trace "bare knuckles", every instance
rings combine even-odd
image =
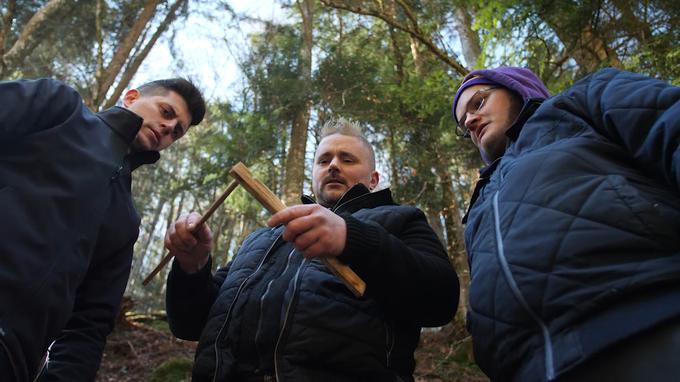
[[[203,265],[207,262],[209,252],[212,248],[212,234],[210,229],[206,224],[196,227],[194,226],[200,219],[200,215],[194,212],[190,214],[180,216],[174,224],[170,226],[165,238],[165,246],[175,257],[182,269],[189,273],[195,272],[201,269]]]
[[[302,205],[287,208],[271,217],[268,223],[271,227],[282,223],[286,225],[283,235],[284,240],[293,243],[294,247],[302,252],[305,257],[330,256],[338,256],[344,250],[346,237],[346,225],[343,219],[328,209],[318,205]]]

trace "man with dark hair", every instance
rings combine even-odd
[[[199,341],[193,371],[193,381],[259,381],[412,382],[415,362],[413,353],[418,343],[421,326],[442,326],[454,317],[458,299],[458,280],[444,249],[419,208],[395,204],[388,189],[376,190],[379,178],[372,149],[355,125],[339,119],[326,129],[316,150],[312,174],[312,187],[319,204],[309,197],[303,197],[303,204],[289,207],[272,216],[268,223],[270,227],[256,231],[247,238],[232,261],[212,275],[210,251],[212,243],[209,227],[202,225],[194,236],[188,230],[200,217],[194,213],[180,218],[166,235],[166,246],[176,257],[168,278],[167,299],[168,318],[172,332],[180,338]],[[349,265],[367,284],[365,295],[357,299],[319,260],[321,256],[334,257]]]
[[[190,126],[196,125],[200,123],[205,113],[205,102],[199,90],[188,80],[181,78],[171,78],[152,81],[139,86],[137,89],[142,95],[166,95],[170,92],[173,92],[180,96],[186,103],[191,116]]]
[[[114,107],[96,114],[88,110],[77,92],[58,81],[43,79],[0,82],[0,204],[3,214],[0,225],[0,381],[33,381],[40,368],[41,359],[52,342],[48,365],[39,380],[60,381],[93,381],[99,365],[106,337],[111,331],[127,281],[140,221],[130,195],[131,173],[137,166],[158,161],[159,152],[181,138],[190,126],[200,122],[205,112],[205,104],[199,91],[188,81],[181,79],[165,80],[127,91],[123,98],[123,107]]]
[[[463,133],[470,136],[488,167],[483,169],[466,216],[465,240],[471,272],[468,324],[473,340],[476,361],[493,381],[627,382],[675,381],[680,373],[680,241],[677,236],[680,226],[680,89],[657,79],[608,68],[588,76],[564,92],[551,98],[542,82],[530,70],[519,68],[499,68],[474,71],[463,80],[453,103],[453,114]],[[519,99],[522,107],[511,107]]]

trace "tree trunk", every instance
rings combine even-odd
[[[388,129],[389,136],[388,134],[390,171],[391,177],[390,181],[391,185],[391,189],[395,200],[399,201],[399,195],[401,194],[399,180],[399,167],[397,159],[398,151],[395,136],[395,127],[389,124]]]
[[[428,207],[424,210],[427,216],[428,223],[431,227],[442,244],[442,245],[446,245],[446,237],[444,227],[441,221],[441,216],[439,211],[433,208]]]
[[[460,212],[453,186],[451,174],[446,165],[442,164],[439,158],[437,168],[440,179],[442,192],[441,198],[442,212],[444,218],[447,238],[446,242],[447,252],[453,264],[459,279],[460,284],[459,305],[455,318],[461,322],[465,322],[467,311],[468,302],[469,276],[469,269],[464,246],[463,231]]]
[[[319,0],[325,5],[333,8],[346,10],[357,14],[373,16],[385,21],[389,25],[401,30],[407,33],[418,40],[427,47],[429,51],[435,55],[438,59],[450,67],[461,75],[466,75],[469,71],[456,58],[451,56],[436,45],[430,36],[420,30],[416,22],[415,15],[409,5],[402,0],[396,0],[397,3],[411,22],[411,25],[406,25],[395,18],[391,17],[382,10],[356,5],[363,3],[353,2],[347,2],[340,0]]]
[[[410,45],[412,56],[414,63],[416,76],[419,78],[424,78],[426,74],[426,70],[420,47],[420,41],[412,36],[410,36]]]
[[[299,0],[297,4],[302,20],[302,43],[300,52],[299,79],[302,84],[303,94],[292,124],[290,144],[286,160],[286,176],[284,186],[284,202],[288,205],[298,204],[304,181],[305,155],[308,128],[311,104],[310,94],[311,90],[311,71],[313,36],[313,26],[314,8],[313,0]]]
[[[121,71],[125,63],[129,58],[132,50],[138,42],[141,35],[148,27],[149,22],[154,18],[158,4],[163,0],[146,0],[143,9],[135,22],[130,29],[128,33],[123,36],[111,60],[106,67],[102,71],[100,77],[96,78],[93,87],[92,98],[85,101],[90,108],[95,109],[104,101],[107,92],[114,82],[116,78]]]
[[[467,67],[472,68],[477,66],[479,57],[481,54],[481,48],[478,33],[472,29],[472,16],[468,10],[459,6],[454,13],[455,21],[455,27],[460,40],[463,54]]]
[[[101,109],[106,109],[114,106],[117,101],[121,96],[123,91],[128,87],[131,80],[159,38],[168,28],[176,18],[179,8],[188,0],[176,0],[170,8],[164,19],[158,27],[150,39],[142,49],[137,54],[132,57],[126,66],[121,77],[116,86],[113,92],[102,105],[96,105],[101,107]]]
[[[150,245],[154,235],[155,229],[160,219],[160,215],[165,204],[165,199],[159,196],[157,205],[154,211],[153,216],[150,222],[146,225],[149,230],[141,250],[141,254],[146,254],[150,247]]]
[[[54,14],[62,9],[66,6],[72,3],[68,0],[50,0],[32,16],[22,30],[21,34],[10,49],[0,57],[0,78],[4,78],[11,68],[21,66],[22,62],[41,41],[38,37],[38,31]],[[8,11],[5,17],[12,15],[14,0],[8,4]],[[5,23],[4,28],[10,23]]]
[[[133,258],[132,270],[130,280],[131,285],[136,284],[136,281],[141,279],[143,268],[142,266],[144,258],[146,258],[153,238],[156,227],[159,221],[162,210],[165,204],[165,199],[159,196],[157,204],[150,222],[144,225],[147,230],[143,243],[138,241],[139,246],[134,251],[140,255]]]
[[[5,44],[11,30],[12,25],[14,20],[14,13],[16,9],[16,0],[8,0],[6,6],[6,10],[5,14],[0,14],[0,19],[3,24],[0,24],[0,57],[3,57],[5,53]]]

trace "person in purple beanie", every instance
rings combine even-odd
[[[552,97],[540,79],[528,69],[509,67],[473,71],[465,77],[455,96],[451,110],[461,135],[470,137],[485,163],[465,217],[465,242],[471,273],[468,321],[476,362],[493,381],[673,381],[680,373],[680,223],[680,89],[660,80],[615,69],[603,69],[575,83],[570,89]]]

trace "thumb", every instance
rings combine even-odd
[[[196,229],[197,222],[198,223],[201,219],[201,215],[195,212],[192,212],[187,218],[187,229],[192,232]]]
[[[203,224],[197,228],[195,234],[199,241],[203,243],[213,242],[212,241],[212,233],[210,229],[206,223]]]

